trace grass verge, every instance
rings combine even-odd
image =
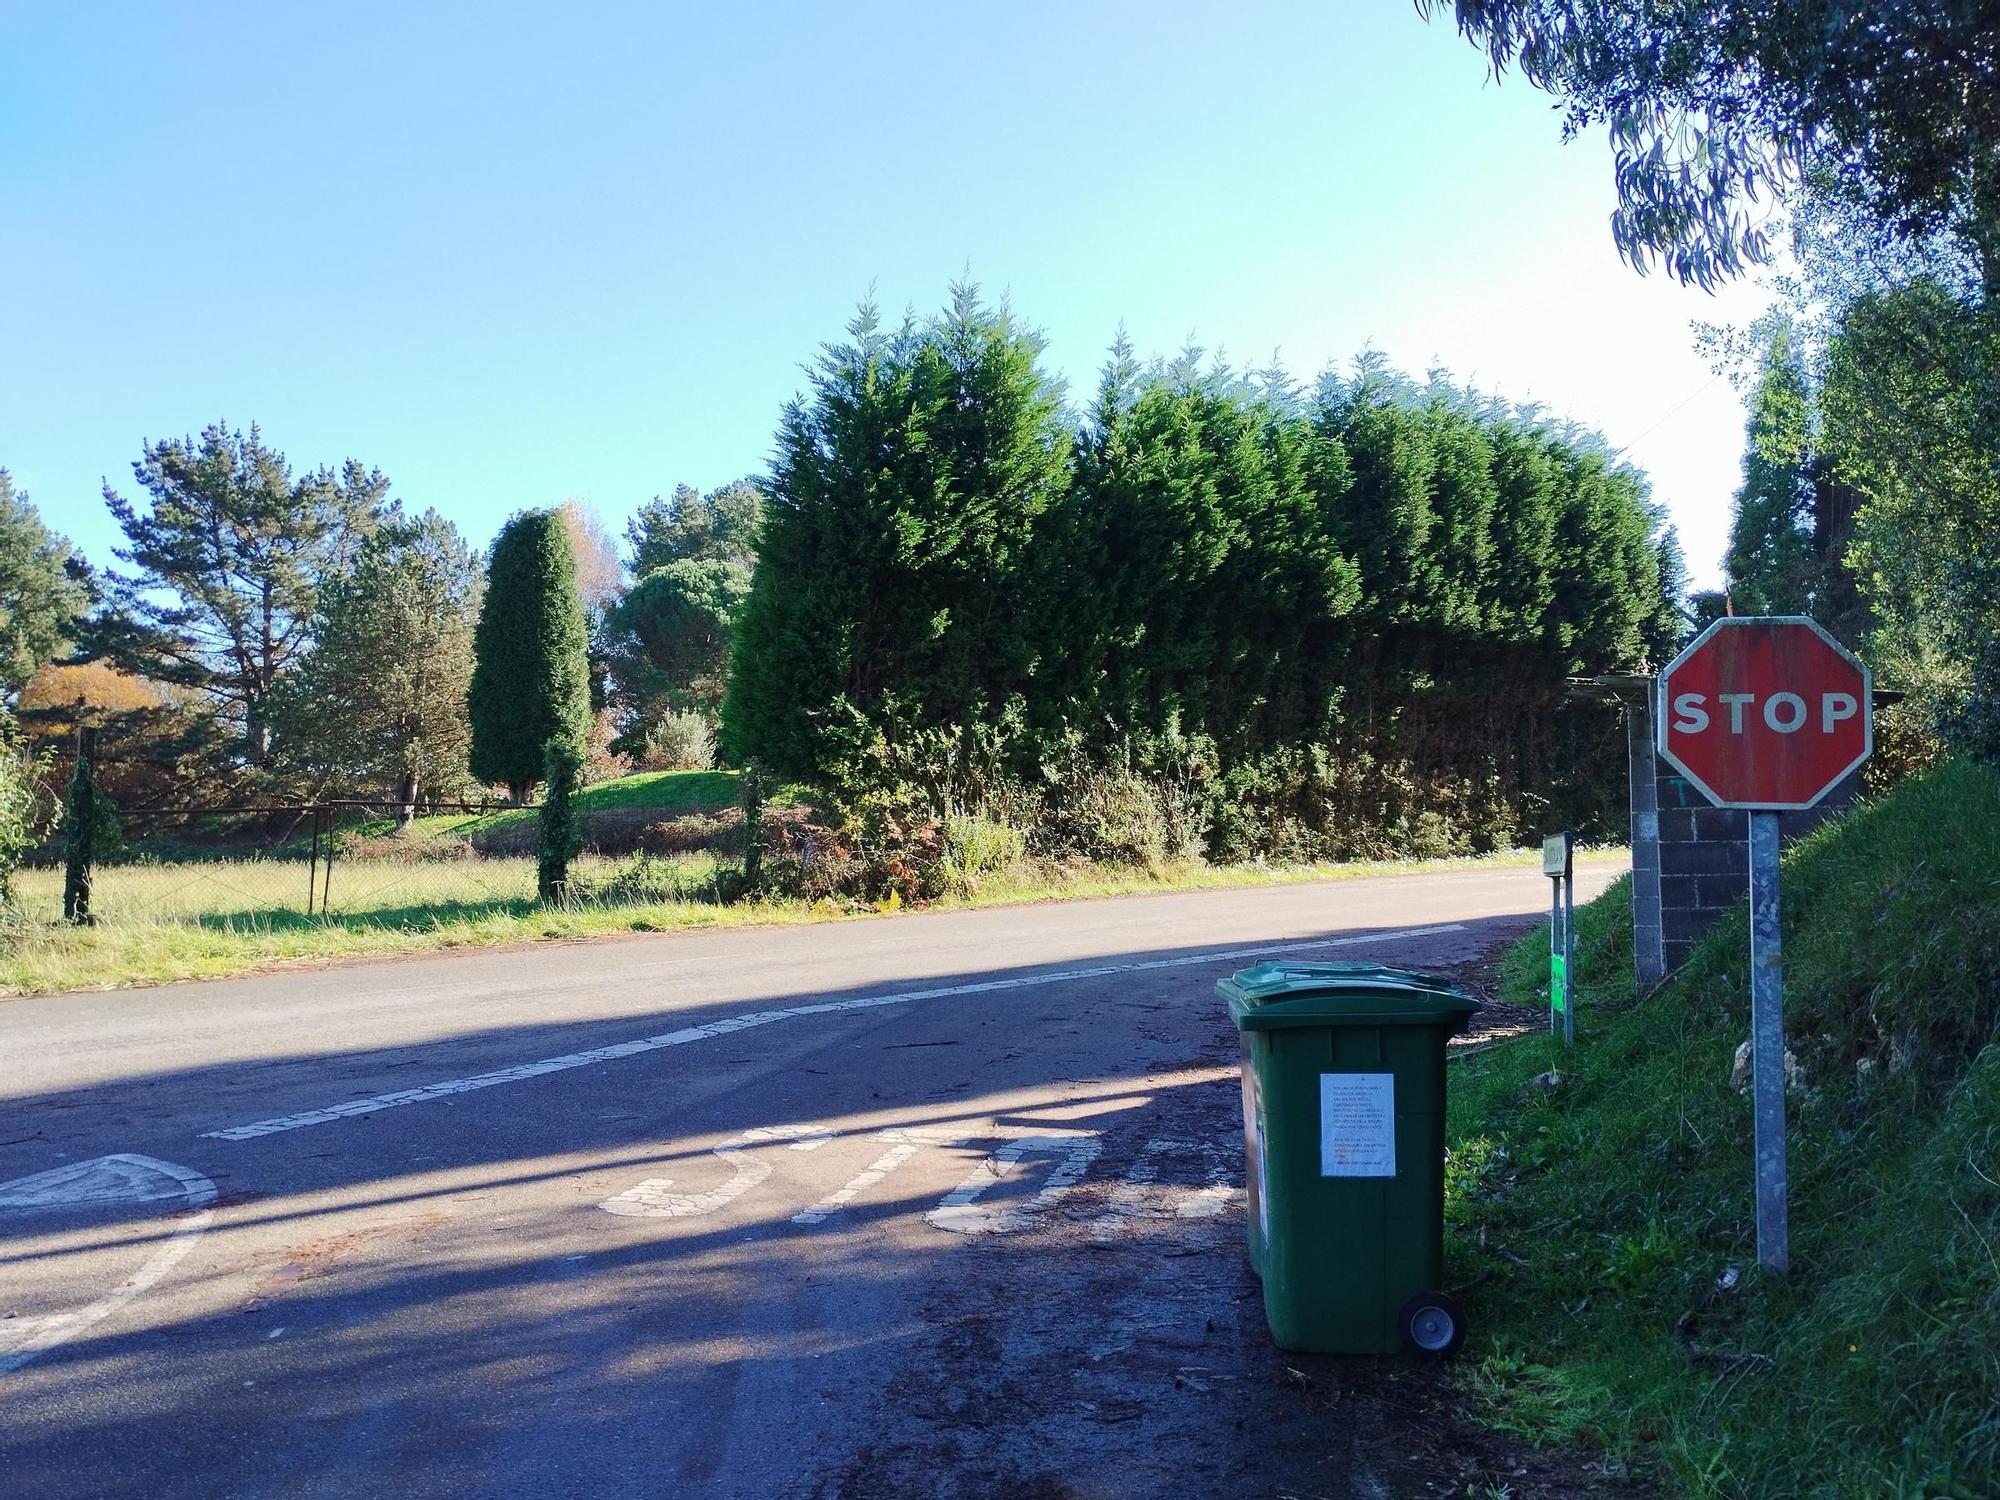
[[[721,905],[687,895],[713,868],[694,859],[673,864],[642,859],[623,865],[582,863],[579,875],[604,894],[568,908],[546,908],[534,901],[532,859],[412,867],[384,862],[377,904],[320,918],[292,910],[304,867],[280,866],[285,886],[273,894],[269,869],[260,873],[255,864],[112,867],[100,872],[96,903],[107,919],[94,927],[72,928],[41,919],[23,924],[0,949],[0,995],[15,996],[231,976],[274,965],[554,939],[865,918],[880,914],[873,908],[802,902]],[[1026,865],[986,877],[973,889],[927,908],[944,910],[1168,891],[1249,887],[1464,868],[1534,866],[1538,852],[1516,851],[1477,859],[1278,867],[1181,865],[1153,868]],[[60,871],[23,872],[24,903],[31,912],[59,910]],[[342,864],[343,900],[369,888],[374,875],[361,860]],[[630,879],[631,870],[666,871],[665,881]],[[411,879],[422,881],[425,900],[407,896]],[[636,900],[624,893],[645,886]]]
[[[1463,1371],[1476,1407],[1491,1424],[1538,1443],[1601,1446],[1612,1459],[1652,1465],[1678,1493],[1734,1497],[1989,1496],[2000,1492],[2000,851],[2000,770],[1960,763],[1904,786],[1789,850],[1783,880],[1788,1045],[1799,1065],[1789,1109],[1793,1276],[1777,1284],[1755,1270],[1748,1096],[1731,1085],[1732,1061],[1747,1032],[1747,920],[1739,910],[1659,992],[1634,996],[1627,883],[1579,911],[1581,993],[1575,1049],[1534,1037],[1454,1062],[1447,1220],[1455,1280],[1465,1281],[1473,1339]],[[1502,999],[1545,1004],[1547,925],[1507,954]]]

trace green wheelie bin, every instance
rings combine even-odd
[[[1368,963],[1263,963],[1218,983],[1241,1037],[1250,1262],[1262,1281],[1267,1320],[1276,1343],[1284,1349],[1347,1354],[1450,1353],[1464,1337],[1463,1315],[1441,1286],[1447,1038],[1464,1030],[1478,1002],[1431,978]]]

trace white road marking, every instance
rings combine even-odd
[[[926,1145],[955,1145],[963,1143],[951,1137],[915,1128],[892,1128],[880,1132],[873,1138],[892,1143],[889,1149],[840,1189],[821,1199],[810,1208],[792,1216],[791,1223],[808,1227],[820,1223],[833,1216],[862,1193],[882,1181]]]
[[[1216,964],[1463,931],[1461,922],[1336,938],[1295,942],[1167,959],[1108,965],[744,1013],[697,1026],[540,1060],[480,1074],[362,1098],[204,1133],[204,1138],[238,1141],[335,1122],[343,1119],[616,1060],[806,1016],[835,1014],[933,1000],[1046,986],[1133,973]]]
[[[734,1167],[732,1176],[719,1187],[702,1194],[672,1193],[673,1179],[650,1179],[597,1205],[613,1215],[636,1217],[690,1217],[708,1214],[735,1200],[769,1176],[773,1169],[767,1161],[748,1154],[749,1148],[775,1141],[788,1141],[792,1150],[813,1151],[832,1138],[832,1132],[821,1127],[799,1126],[777,1126],[750,1129],[713,1148],[713,1153]]]
[[[1120,1181],[1107,1196],[1105,1211],[1090,1225],[1093,1238],[1109,1240],[1138,1219],[1172,1217],[1182,1219],[1210,1218],[1222,1213],[1235,1189],[1231,1178],[1230,1153],[1212,1143],[1157,1139],[1146,1142]],[[1159,1194],[1150,1192],[1167,1158],[1201,1158],[1207,1185],[1192,1192],[1181,1192],[1170,1215],[1158,1205]]]
[[[148,1157],[121,1153],[61,1166],[0,1185],[0,1212],[46,1207],[119,1202],[138,1203],[189,1198],[193,1184],[207,1184],[209,1180],[186,1169]],[[215,1196],[210,1184],[208,1197]]]
[[[59,1168],[0,1185],[0,1210],[24,1211],[51,1207],[122,1202],[147,1203],[181,1199],[191,1211],[139,1269],[103,1296],[72,1312],[13,1322],[3,1330],[10,1347],[0,1354],[0,1375],[10,1373],[107,1318],[166,1276],[185,1256],[215,1217],[209,1206],[218,1194],[212,1181],[197,1172],[149,1157],[121,1153]]]
[[[1035,1135],[1014,1138],[979,1163],[961,1184],[945,1196],[925,1218],[935,1228],[966,1234],[1009,1233],[1027,1226],[1079,1182],[1102,1147],[1098,1135],[1093,1134]],[[977,1201],[1028,1154],[1053,1155],[1059,1158],[1040,1191],[1027,1204],[1019,1206],[986,1206]]]

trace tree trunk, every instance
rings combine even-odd
[[[407,769],[398,781],[396,824],[398,831],[406,830],[414,820],[419,786],[419,772],[414,768]]]

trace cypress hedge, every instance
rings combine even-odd
[[[1565,703],[1568,677],[1658,664],[1678,639],[1679,552],[1638,475],[1596,438],[1436,381],[1418,387],[1371,358],[1304,393],[1276,372],[1247,377],[1185,357],[1142,367],[1121,342],[1080,422],[1039,365],[1040,337],[961,286],[943,316],[885,332],[867,308],[783,415],[756,573],[740,618],[724,712],[724,749],[855,802],[893,775],[949,787],[954,769],[919,760],[993,750],[1008,775],[1050,786],[1062,766],[1210,768],[1210,852],[1337,855],[1420,846],[1427,852],[1512,841],[1546,822],[1603,823],[1617,805],[1623,763],[1615,720]],[[1278,824],[1338,832],[1326,840],[1277,848]]]

